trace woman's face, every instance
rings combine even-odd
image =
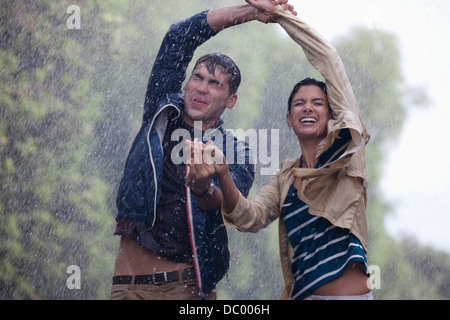
[[[326,137],[327,133],[327,123],[330,118],[330,114],[326,95],[317,85],[306,85],[308,86],[303,86],[294,94],[291,107],[291,111],[287,115],[287,122],[289,127],[292,127],[295,133],[299,139],[322,139]]]

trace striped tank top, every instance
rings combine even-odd
[[[298,197],[296,188],[291,186],[281,211],[281,219],[283,219],[290,242],[294,250],[294,254],[291,264],[292,273],[295,281],[291,299],[304,299],[325,284],[339,277],[352,262],[363,262],[367,271],[368,265],[365,251],[359,240],[347,229],[334,226],[327,219],[311,215],[308,211],[309,207]],[[350,133],[343,131],[340,137],[324,155],[316,166],[316,168],[339,158],[344,152],[350,140]]]

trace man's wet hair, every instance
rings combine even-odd
[[[239,69],[233,60],[229,57],[223,54],[217,53],[212,53],[199,58],[194,67],[194,71],[199,64],[205,64],[207,69],[210,74],[215,75],[216,67],[219,66],[222,72],[226,73],[231,75],[228,82],[230,94],[236,94],[241,82],[241,74]]]

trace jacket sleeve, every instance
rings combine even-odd
[[[225,205],[222,205],[222,212],[224,220],[227,225],[232,226],[243,232],[250,232],[255,233],[266,227],[280,216],[280,201],[278,181],[278,175],[276,174],[269,179],[264,186],[260,189],[255,197],[251,200],[246,199],[241,193],[239,196],[239,200],[234,210],[230,211]]]
[[[147,88],[144,106],[144,111],[143,120],[146,121],[152,117],[156,111],[158,101],[167,93],[179,92],[186,75],[186,70],[193,57],[195,50],[206,41],[218,33],[212,30],[207,22],[207,10],[191,17],[171,25],[163,40],[152,69]]]
[[[238,140],[231,136],[234,140],[233,159],[234,160],[233,164],[229,164],[230,173],[235,184],[237,188],[244,197],[248,197],[251,188],[254,180],[255,172],[255,164],[254,155],[253,151],[248,144],[243,141]]]

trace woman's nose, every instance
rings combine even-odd
[[[303,107],[303,112],[308,113],[312,111],[313,109],[312,104],[308,103],[305,103]]]

